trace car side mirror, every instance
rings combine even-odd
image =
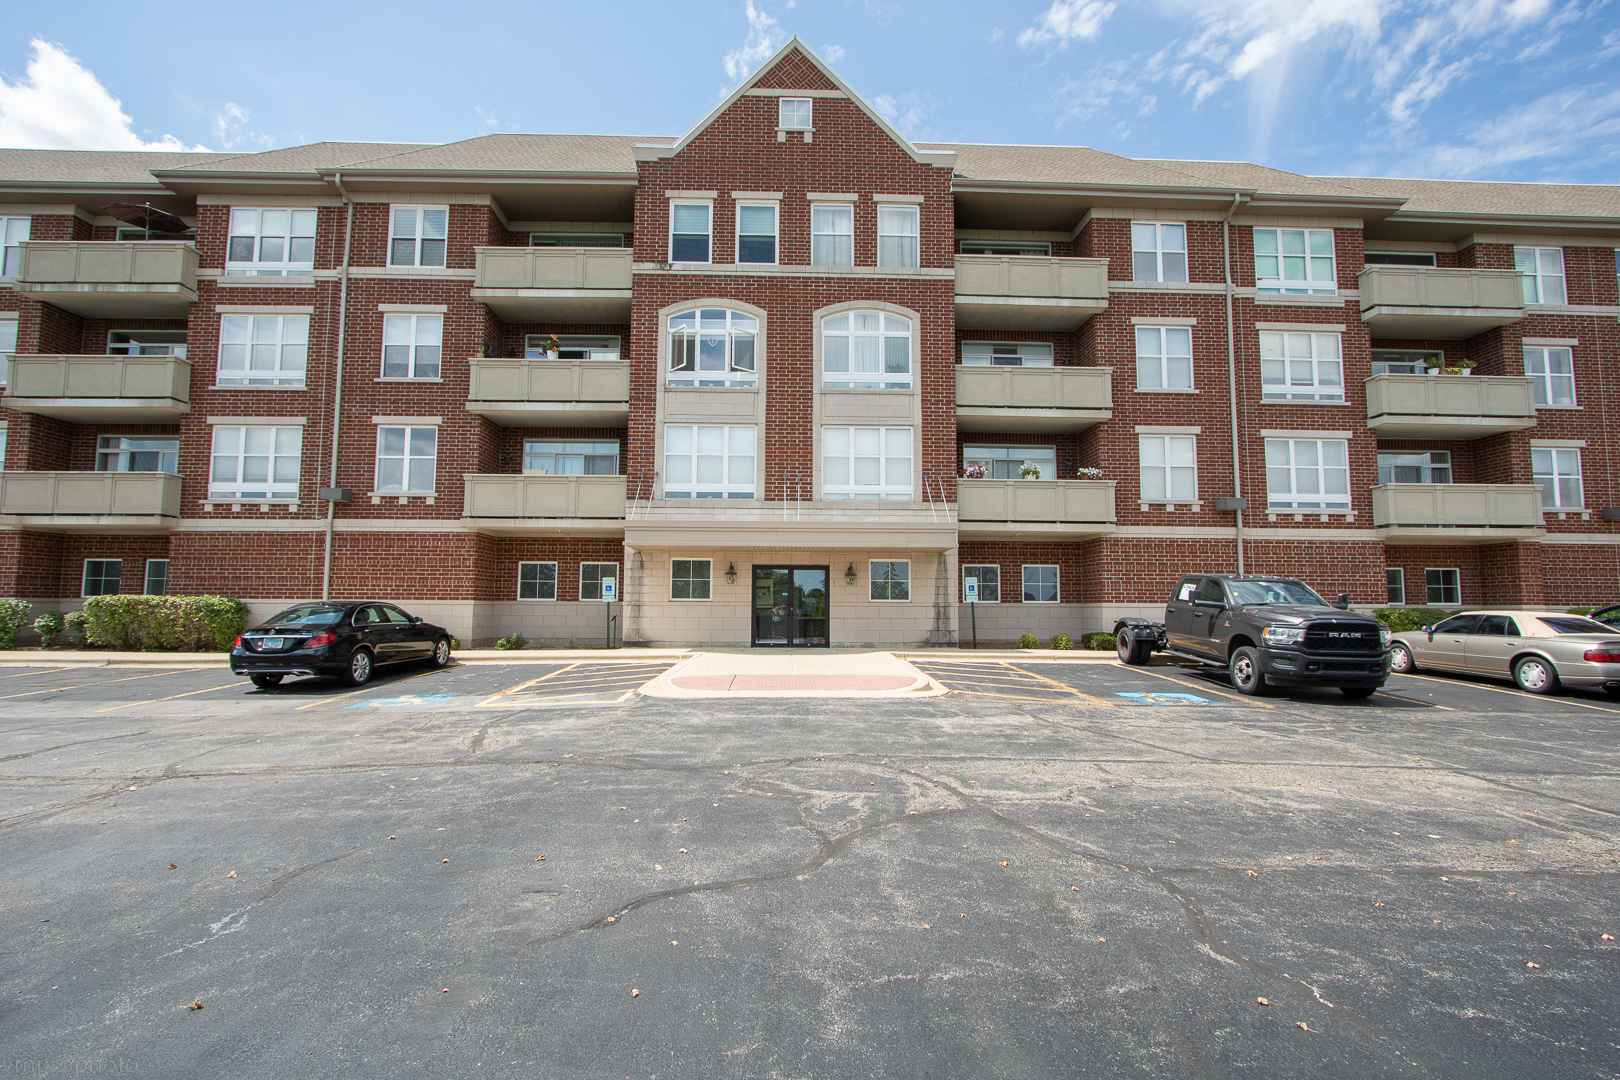
[[[424,620],[422,616],[414,616],[410,618],[413,625],[421,624]]]
[[[1431,625],[1424,628],[1424,629],[1427,634],[1428,640],[1432,642],[1434,638],[1435,630],[1435,626]]]
[[[1349,595],[1346,593],[1339,593],[1331,606],[1337,609],[1344,610],[1348,610],[1350,605],[1349,602]]]

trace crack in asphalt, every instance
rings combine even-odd
[[[269,882],[263,895],[241,908],[228,914],[214,923],[209,924],[209,933],[206,937],[156,957],[160,961],[206,944],[216,938],[245,929],[247,914],[255,908],[271,900],[288,885],[310,871],[337,862],[354,854],[362,849],[355,847],[344,853],[297,868],[280,875]]]

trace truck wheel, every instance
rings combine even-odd
[[[1230,659],[1229,670],[1231,683],[1239,693],[1249,696],[1257,696],[1265,693],[1267,688],[1265,678],[1261,668],[1257,650],[1249,646],[1243,646],[1234,651]]]
[[[1371,697],[1376,691],[1377,687],[1340,687],[1340,691],[1346,698],[1355,699],[1363,699]]]
[[[1151,655],[1151,647],[1149,643],[1137,640],[1129,628],[1121,628],[1116,635],[1116,651],[1121,662],[1128,665],[1144,665]]]

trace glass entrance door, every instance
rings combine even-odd
[[[828,646],[828,567],[756,567],[754,571],[754,607],[752,641],[753,645],[824,647]]]

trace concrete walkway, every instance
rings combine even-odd
[[[662,698],[763,697],[770,698],[935,696],[946,692],[942,686],[892,652],[858,650],[735,649],[702,651],[689,658],[642,688],[643,695]]]

